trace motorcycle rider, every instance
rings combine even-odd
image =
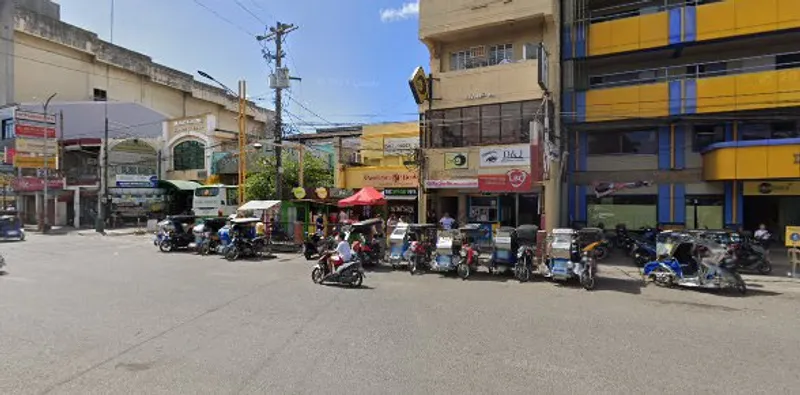
[[[349,244],[344,238],[343,233],[339,233],[336,235],[336,239],[337,245],[335,251],[336,254],[331,256],[328,261],[329,267],[329,273],[333,274],[337,268],[342,266],[346,263],[350,261],[352,257],[352,252]]]
[[[770,232],[766,229],[766,225],[762,223],[759,225],[759,229],[755,231],[754,236],[755,240],[760,244],[761,244],[765,251],[769,254],[769,244],[771,237]]]

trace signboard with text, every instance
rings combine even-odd
[[[115,176],[116,182],[116,186],[120,188],[153,188],[157,187],[158,183],[158,177],[155,175],[147,175],[125,174],[118,174]]]
[[[526,171],[518,169],[514,169],[505,174],[487,175],[481,175],[478,177],[479,189],[482,192],[530,192],[533,186],[531,174]]]
[[[425,187],[431,189],[477,189],[479,184],[478,179],[448,179],[446,180],[425,180]]]
[[[415,149],[419,148],[419,137],[409,137],[405,138],[386,138],[384,141],[384,156],[391,156],[408,155],[412,154]]]
[[[56,133],[56,117],[53,115],[28,111],[18,111],[15,114],[14,132],[17,138],[15,142],[15,153],[13,163],[16,168],[42,169],[56,169],[58,164]]]
[[[531,146],[526,144],[520,144],[518,145],[487,147],[481,148],[480,153],[480,168],[493,167],[531,166]]]
[[[375,188],[398,187],[414,187],[418,186],[418,176],[415,172],[367,172],[362,175],[363,186],[370,186]]]

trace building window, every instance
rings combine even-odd
[[[450,71],[463,70],[467,68],[467,66],[469,55],[469,51],[460,51],[451,53],[450,64]]]
[[[779,70],[796,68],[800,67],[800,53],[794,53],[781,55],[776,56],[776,69]]]
[[[183,170],[201,170],[205,168],[205,145],[199,141],[185,141],[175,146],[173,150],[173,158],[174,170],[178,171]]]
[[[724,196],[710,195],[700,195],[694,196],[690,195],[686,197],[685,205],[686,207],[686,227],[690,229],[723,229],[724,225]],[[697,206],[697,225],[695,228],[695,206]]]
[[[776,122],[772,124],[772,130],[771,139],[777,139],[796,138],[800,137],[800,133],[798,133],[797,124],[796,122]]]
[[[462,147],[498,144],[516,144],[529,142],[530,128],[530,123],[541,106],[539,102],[529,101],[486,105],[444,110],[430,111],[426,117],[429,133],[429,137],[425,139],[428,148]]]
[[[0,132],[2,132],[2,138],[3,140],[15,138],[15,129],[13,119],[6,119],[2,121]]]
[[[657,220],[657,195],[617,195],[599,198],[593,196],[587,196],[587,212],[588,225],[591,227],[597,227],[601,225],[608,229],[615,227],[616,225],[623,224],[629,229],[639,229],[643,227],[654,227],[658,225]]]
[[[107,94],[106,90],[95,88],[93,91],[93,100],[96,101],[106,101],[107,99]]]
[[[709,145],[725,141],[724,129],[724,125],[695,125],[694,130],[692,146],[693,152],[699,152],[709,146]]]
[[[657,153],[658,149],[657,135],[655,131],[626,131],[624,132],[597,132],[588,134],[588,155],[604,155],[625,154],[652,155]]]
[[[514,61],[514,55],[513,48],[512,44],[502,44],[500,45],[494,45],[490,47],[489,52],[489,58],[488,65],[494,65],[508,63]]]
[[[771,129],[770,124],[741,124],[738,128],[739,140],[747,141],[756,140],[763,140],[771,138]]]

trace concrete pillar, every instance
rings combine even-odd
[[[80,207],[81,207],[80,202],[80,188],[76,188],[73,192],[74,193],[73,206],[74,215],[73,222],[73,226],[77,229],[79,229],[81,224],[80,223],[81,212]]]
[[[457,217],[459,224],[465,224],[469,222],[468,209],[468,199],[467,195],[459,194],[458,197],[458,217]]]
[[[44,209],[43,200],[43,193],[37,192],[35,195],[35,217],[36,221],[34,221],[38,224]]]

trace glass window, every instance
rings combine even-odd
[[[692,148],[694,152],[699,152],[712,144],[725,141],[724,129],[724,125],[694,125],[693,145]]]
[[[427,124],[428,122],[428,129],[430,132],[430,140],[433,147],[444,147],[444,127],[443,123],[444,113],[443,111],[430,111],[428,114]]]
[[[501,140],[500,137],[500,105],[486,105],[481,107],[481,144],[499,144]]]
[[[226,188],[226,195],[227,205],[233,206],[237,206],[239,205],[238,198],[238,188]]]
[[[217,187],[204,187],[202,188],[197,188],[195,191],[195,196],[200,197],[209,197],[218,196],[221,190]]]
[[[769,139],[771,135],[771,128],[769,124],[741,124],[738,129],[739,133],[739,139],[744,141],[755,140],[760,140]]]
[[[184,141],[173,148],[173,158],[174,170],[201,170],[205,168],[205,146],[203,143],[196,141]]]
[[[637,131],[633,132],[625,132],[621,134],[621,149],[622,153],[637,154],[656,154],[658,150],[657,135],[655,131]]]
[[[480,107],[468,107],[462,109],[462,121],[463,139],[462,146],[471,146],[480,145],[481,141],[481,125],[480,121],[481,117]]]
[[[463,70],[467,68],[468,51],[460,51],[451,53],[450,62],[450,70],[452,71],[459,70]]]
[[[461,120],[461,109],[451,109],[445,111],[445,126],[443,129],[444,134],[443,139],[444,147],[457,147],[461,146],[463,139]]]
[[[489,65],[495,65],[503,63],[513,62],[514,60],[513,48],[512,44],[502,44],[500,45],[495,45],[490,47],[489,52]]]
[[[501,140],[506,141],[511,140],[516,141],[520,140],[521,133],[522,115],[521,111],[522,103],[508,103],[506,104],[502,104],[501,109]]]
[[[527,101],[522,103],[522,113],[521,136],[520,142],[530,142],[530,122],[533,121],[536,114],[539,110],[540,106],[540,102],[536,101]]]
[[[656,131],[628,131],[624,132],[597,132],[588,134],[588,155],[594,155],[625,154],[656,154],[658,149],[657,136]]]
[[[775,139],[796,138],[800,137],[800,134],[798,133],[797,126],[795,122],[777,122],[772,124],[772,138]]]
[[[7,119],[2,121],[2,139],[11,139],[15,138],[15,129],[13,119]]]
[[[624,224],[629,229],[638,229],[642,227],[653,227],[657,225],[657,196],[653,195],[632,195],[630,196],[617,196],[598,198],[591,196],[587,196],[588,225],[592,227],[603,226],[607,229],[611,229],[619,224]]]
[[[724,226],[724,196],[713,196],[702,195],[698,196],[686,196],[686,227],[690,229],[722,229]],[[695,226],[695,201],[697,208],[697,226]]]

